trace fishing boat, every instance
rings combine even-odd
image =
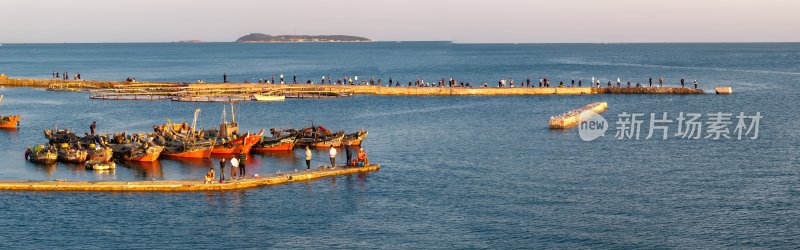
[[[362,141],[368,136],[368,131],[364,131],[363,129],[355,133],[347,134],[343,137],[342,142],[343,145],[354,146],[360,146]]]
[[[165,147],[156,145],[150,145],[150,143],[127,143],[123,144],[112,144],[110,145],[113,151],[115,158],[122,160],[130,161],[147,162],[151,162],[156,161]]]
[[[86,150],[82,150],[71,148],[62,148],[58,150],[57,156],[58,154],[57,159],[63,162],[74,163],[81,163],[87,161],[88,151]]]
[[[317,148],[321,148],[340,147],[342,144],[342,140],[344,136],[344,132],[337,132],[337,133],[330,135],[315,137],[306,137],[298,139],[295,145],[300,146],[308,146]]]
[[[259,142],[264,132],[262,128],[258,134],[245,133],[244,135],[238,136],[239,130],[238,124],[235,120],[235,116],[233,102],[230,102],[231,106],[231,121],[227,122],[225,109],[223,109],[222,122],[218,131],[209,131],[209,136],[220,140],[220,143],[214,146],[212,150],[212,154],[237,154],[242,153],[247,154],[255,144]]]
[[[19,121],[21,116],[19,115],[11,115],[7,116],[3,116],[0,120],[0,128],[9,129],[11,129],[19,127]]]
[[[55,163],[58,158],[58,154],[47,148],[42,145],[38,145],[32,149],[28,148],[25,152],[25,156],[26,160],[37,163],[50,164]]]
[[[191,127],[186,123],[172,123],[168,120],[166,124],[154,126],[154,131],[155,143],[165,147],[163,155],[178,158],[187,158],[206,159],[210,158],[213,148],[216,143],[216,139],[204,139],[202,130],[198,131],[196,128],[197,119],[201,110],[197,108],[194,113],[194,118]]]
[[[253,100],[260,102],[268,102],[283,101],[285,100],[286,96],[282,95],[269,95],[257,94],[253,94]]]
[[[223,140],[219,145],[214,146],[212,150],[212,154],[237,154],[241,153],[248,154],[252,148],[255,144],[259,142],[264,132],[263,128],[258,134],[254,134],[246,133],[245,135],[238,137],[228,137],[233,140],[227,141]]]
[[[274,151],[291,151],[297,141],[298,140],[296,136],[291,135],[287,136],[275,138],[271,137],[267,138],[268,137],[262,137],[260,141],[254,146],[253,146],[252,150],[257,152]]]
[[[84,163],[85,168],[88,170],[106,170],[115,169],[115,162],[111,161],[89,160]]]
[[[165,146],[165,148],[162,154],[166,156],[178,158],[188,158],[207,159],[211,156],[214,146],[214,141],[204,141],[202,142],[195,142],[183,144]]]
[[[111,160],[113,156],[113,151],[111,148],[107,147],[102,147],[100,148],[96,148],[88,150],[88,160],[93,160],[105,162]]]
[[[334,133],[326,128],[322,126],[315,126],[311,125],[313,126],[302,129],[299,133],[298,139],[295,145],[298,146],[308,146],[312,147],[321,148],[340,147],[345,133],[341,131]]]
[[[0,129],[10,129],[17,128],[19,125],[20,115],[7,115],[9,116],[4,116],[0,117]],[[2,102],[3,96],[4,95],[0,95],[0,102]]]

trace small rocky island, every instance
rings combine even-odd
[[[371,42],[371,39],[362,37],[345,35],[318,35],[314,36],[310,35],[281,35],[275,36],[259,33],[253,33],[237,38],[236,42],[242,43],[253,42]]]

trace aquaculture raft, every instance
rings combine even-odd
[[[565,129],[574,127],[580,125],[580,116],[582,112],[589,110],[599,114],[605,111],[608,106],[607,102],[596,102],[579,109],[570,111],[558,116],[551,117],[549,123],[549,127],[552,129]]]
[[[101,181],[97,182],[81,181],[0,181],[0,190],[23,191],[88,191],[111,192],[184,192],[236,190],[271,185],[287,184],[293,182],[311,180],[321,178],[370,172],[380,170],[380,165],[370,165],[363,167],[338,167],[334,169],[325,169],[280,173],[268,176],[235,180],[229,182],[205,184],[202,180],[175,180],[153,181],[132,181],[128,182],[114,181]]]

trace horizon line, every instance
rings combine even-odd
[[[508,44],[512,45],[525,44],[607,44],[611,45],[616,44],[766,44],[779,44],[800,43],[800,41],[682,41],[660,42],[652,41],[648,42],[644,41],[622,42],[464,42],[444,40],[375,40],[367,42],[315,42],[311,41],[303,42],[246,42],[224,41],[207,41],[197,40],[200,42],[186,42],[182,41],[149,41],[113,42],[0,42],[0,45],[49,44],[165,44],[169,43],[182,44],[224,43],[249,44],[285,44],[289,43],[296,44],[311,43],[315,44],[320,43],[402,43],[406,42],[413,43],[435,42],[440,43],[465,44]]]

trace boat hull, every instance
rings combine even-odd
[[[48,164],[52,164],[56,162],[58,158],[56,153],[51,153],[47,152],[47,153],[38,154],[38,155],[33,154],[29,156],[28,160],[35,163]]]
[[[167,153],[165,152],[162,154],[169,157],[182,158],[207,159],[210,158],[213,149],[211,148],[204,148],[206,149],[201,149],[192,151],[176,153]]]
[[[150,146],[146,151],[146,152],[140,155],[131,157],[127,159],[128,161],[141,162],[152,162],[156,161],[162,152],[163,152],[164,148],[163,146]]]
[[[293,140],[289,141],[282,141],[272,145],[264,146],[256,145],[256,146],[252,148],[252,150],[258,152],[279,151],[288,151],[292,150],[295,144],[296,140]]]
[[[248,154],[251,150],[254,145],[260,140],[263,134],[264,130],[262,129],[258,134],[254,135],[250,135],[236,140],[230,145],[221,145],[215,146],[212,150],[212,154],[234,154],[243,153]]]
[[[160,152],[156,152],[158,153],[152,153],[144,154],[140,156],[134,157],[132,157],[128,159],[129,161],[142,162],[153,162],[157,160],[160,155]]]
[[[13,115],[10,116],[5,117],[1,120],[0,121],[0,128],[6,129],[10,129],[17,128],[18,126],[18,122],[20,118],[19,114],[15,116]]]
[[[360,146],[362,142],[368,135],[368,131],[364,131],[364,133],[360,134],[352,134],[345,136],[342,142],[342,144],[350,146]]]

